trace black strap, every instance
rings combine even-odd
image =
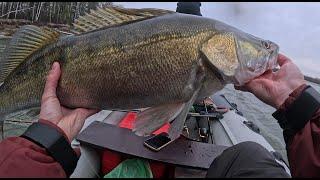
[[[68,178],[71,174],[72,174],[77,164],[78,158],[75,152],[72,148],[70,144],[66,139],[59,131],[52,127],[43,123],[35,123],[28,127],[28,128],[24,134],[20,136],[33,142],[46,149],[46,150],[50,156],[51,156],[61,165],[65,172]]]
[[[303,128],[307,122],[311,119],[314,114],[320,107],[320,95],[315,89],[310,86],[307,86],[300,95],[285,112],[278,110],[272,114],[274,118],[276,118],[283,129],[291,129],[295,131],[297,131]]]

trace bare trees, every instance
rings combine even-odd
[[[65,24],[71,24],[74,20],[76,18],[90,11],[90,9],[95,9],[98,7],[103,7],[107,6],[112,5],[112,2],[0,2],[0,19],[20,19],[29,20],[32,22],[50,23]]]

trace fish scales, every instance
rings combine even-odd
[[[53,61],[60,61],[62,65],[62,73],[59,85],[58,92],[62,104],[70,107],[105,108],[132,108],[147,107],[172,100],[184,100],[192,95],[181,94],[189,75],[190,70],[199,57],[199,47],[213,32],[207,30],[208,23],[204,20],[193,17],[187,19],[178,14],[173,14],[123,26],[108,29],[83,35],[63,38],[27,59],[7,81],[12,83],[4,85],[1,90],[9,93],[3,102],[29,102],[31,107],[38,105],[43,90],[45,77]],[[12,104],[16,107],[22,104]]]

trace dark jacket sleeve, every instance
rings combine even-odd
[[[202,16],[200,6],[201,8],[201,3],[199,2],[178,2],[177,5],[176,12],[181,13],[190,14],[195,15]]]
[[[286,141],[288,158],[292,176],[295,177],[320,177],[320,108],[314,114],[310,120],[297,132],[293,133],[286,133],[284,130],[284,137]],[[304,89],[305,89],[306,85],[302,85],[290,94],[290,95],[285,102],[279,109],[286,110],[301,94]]]
[[[45,149],[30,141],[24,138],[20,137],[11,137],[4,140],[0,143],[0,177],[44,177],[48,178],[52,177],[67,177],[61,165],[57,162],[47,153]],[[61,129],[55,125],[47,121],[40,120],[39,122],[49,124],[57,129],[66,137]],[[80,153],[76,151],[78,155]]]

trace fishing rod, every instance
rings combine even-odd
[[[307,81],[320,85],[320,78],[311,77],[306,75],[304,75],[304,79]]]

